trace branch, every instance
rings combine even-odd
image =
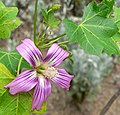
[[[120,87],[116,93],[115,93],[104,107],[101,112],[100,115],[105,115],[112,105],[115,100],[120,96]]]

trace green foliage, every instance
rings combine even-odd
[[[16,75],[17,73],[18,66],[21,56],[17,51],[9,52],[7,52],[0,50],[0,63],[3,63],[13,75]],[[30,65],[23,59],[22,59],[20,71],[21,70],[24,68],[30,68]]]
[[[106,16],[112,11],[114,3],[114,0],[103,0],[98,6],[100,12],[101,10],[104,17],[105,16]],[[102,10],[103,10],[104,11],[102,11]]]
[[[52,8],[53,11],[59,10],[60,6],[60,4],[53,4],[51,8]]]
[[[120,46],[120,42],[119,44],[120,40],[120,8],[114,8],[114,19],[117,26],[119,30],[112,38],[118,46]]]
[[[82,23],[78,24],[74,23],[74,22],[67,19],[64,20],[64,24],[66,29],[66,33],[69,38],[72,42],[76,42],[80,43],[80,47],[84,49],[88,53],[92,54],[99,55],[104,51],[108,53],[109,55],[114,54],[119,54],[119,51],[117,42],[119,42],[120,36],[118,29],[120,29],[120,17],[119,12],[120,12],[119,8],[115,10],[115,20],[111,19],[111,14],[114,4],[114,0],[104,0],[98,4],[95,2],[90,3],[84,10],[83,18],[82,19]],[[33,113],[36,114],[43,114],[46,110],[46,102],[41,110],[42,111],[37,111],[31,112],[32,94],[34,92],[20,93],[14,96],[10,95],[7,90],[3,87],[13,80],[17,74],[19,64],[21,59],[22,59],[20,66],[20,71],[25,68],[30,68],[29,64],[25,61],[17,51],[10,52],[10,53],[0,50],[0,83],[1,81],[0,88],[0,115],[29,115]],[[99,59],[97,56],[90,55],[92,56],[86,54],[79,49],[77,50],[73,50],[73,55],[74,61],[73,65],[67,65],[67,69],[75,75],[75,77],[72,83],[71,92],[72,95],[83,96],[89,93],[93,93],[98,86],[101,82],[104,76],[108,75],[112,69],[113,66],[111,62],[111,58],[103,54]],[[5,7],[1,1],[0,3],[0,38],[9,38],[12,30],[18,27],[22,22],[16,17],[19,10],[15,7]],[[57,28],[60,22],[61,21],[54,16],[56,10],[60,9],[60,5],[56,4],[50,6],[46,9],[42,9],[42,14],[44,18],[43,23],[45,23],[47,27]],[[40,39],[41,40],[46,37],[46,29],[43,33]],[[65,48],[68,48],[62,42],[58,44]],[[48,40],[48,44],[52,41]],[[72,52],[69,58],[71,59]],[[45,41],[45,46],[47,43]],[[41,28],[42,30],[42,25]]]
[[[95,96],[95,95],[97,91],[100,87],[101,83],[104,78],[104,77],[108,76],[111,72],[113,68],[112,58],[106,55],[107,54],[102,54],[100,57],[93,55],[86,54],[85,52],[78,47],[79,48],[75,49],[72,48],[74,64],[70,64],[67,60],[65,66],[67,70],[75,76],[73,80],[72,81],[71,88],[70,92],[74,99],[80,102],[82,102],[86,96],[90,96],[91,97]]]
[[[1,63],[0,64],[0,115],[29,115],[33,113],[37,113],[36,112],[40,114],[44,113],[46,110],[46,104],[44,104],[44,105],[39,112],[37,111],[33,111],[33,112],[31,111],[32,95],[32,90],[31,92],[23,93],[16,94],[15,96],[11,95],[7,90],[7,89],[4,88],[4,86],[11,82],[15,77],[11,74],[7,68]]]
[[[114,4],[114,0],[108,1],[110,0],[104,0],[99,4],[98,4],[95,2],[90,3],[87,7],[88,8],[85,8],[83,17],[83,21],[85,17],[86,19],[86,14],[88,16],[95,15],[105,17],[109,15],[112,10]],[[89,9],[89,13],[88,11]]]
[[[120,8],[116,8],[114,9],[115,15],[115,21],[120,31]]]
[[[21,23],[21,21],[17,18],[16,17],[16,16],[18,12],[18,8],[16,7],[5,7],[3,3],[1,1],[0,3],[0,38],[10,38],[11,31],[18,27]]]
[[[80,43],[81,48],[83,48],[86,52],[91,54],[100,55],[102,52],[103,51],[107,52],[109,55],[114,54],[119,54],[118,47],[111,37],[115,34],[117,33],[118,29],[116,25],[112,19],[104,17],[106,15],[103,13],[101,13],[105,10],[99,9],[96,13],[96,8],[98,9],[98,7],[96,7],[96,3],[92,2],[94,3],[91,3],[86,7],[84,11],[82,23],[80,24],[79,25],[67,19],[64,19],[64,23],[66,31],[66,33],[70,41],[71,40],[72,42],[76,42]],[[108,14],[109,12],[105,13]]]
[[[118,41],[119,43],[120,39],[120,33],[119,32],[115,34],[112,38],[115,42],[117,44]]]
[[[50,26],[52,28],[57,28],[60,22],[60,20],[56,18],[55,19],[54,12],[54,11],[59,9],[60,6],[56,4],[57,5],[52,5],[52,7],[49,6],[47,10],[43,9],[41,9],[43,17],[44,17],[44,20],[47,26]]]
[[[7,69],[4,65],[0,63],[0,83],[1,81],[0,86],[0,96],[4,94],[5,89],[3,87],[12,80],[14,79],[14,77],[9,71],[8,69],[7,71]],[[4,70],[4,71],[3,72],[3,70]],[[1,102],[1,101],[0,100],[0,102]],[[0,108],[0,110],[1,110],[1,109]]]

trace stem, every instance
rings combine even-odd
[[[59,45],[69,43],[69,41],[63,41],[65,42],[60,42],[58,43]]]
[[[53,40],[51,41],[43,46],[44,47],[40,46],[43,48],[46,48],[47,47],[61,38],[61,37],[66,35],[66,33],[62,34],[54,38],[53,38],[49,40]]]
[[[43,38],[45,35],[48,28],[48,26],[47,26],[43,33],[41,38]]]
[[[115,100],[120,96],[120,87],[116,93],[115,93],[104,107],[100,113],[100,115],[105,115],[112,105]]]
[[[59,40],[59,37],[60,38],[66,35],[66,33],[64,33],[60,35],[49,40],[56,40],[56,39]],[[57,38],[58,38],[58,39],[57,39]]]
[[[40,31],[38,37],[39,39],[42,31],[42,29],[44,22],[44,20],[43,20],[40,26]]]
[[[38,0],[36,0],[35,6],[34,17],[34,42],[36,45],[36,28],[37,16],[37,8]]]
[[[43,47],[45,46],[38,46],[39,49],[49,48],[51,46],[49,45],[47,46]]]
[[[19,75],[20,69],[21,64],[23,57],[21,57],[18,64],[17,75]]]
[[[46,32],[48,28],[48,26],[47,26],[43,33],[41,37],[40,38],[40,33],[39,36],[39,40],[37,44],[38,46],[42,41],[43,39],[41,38],[45,38],[44,37],[46,34]]]

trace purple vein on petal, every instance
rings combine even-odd
[[[12,82],[5,86],[5,88],[10,88],[10,91],[9,92],[14,95],[15,94],[21,92],[25,92],[30,91],[34,86],[35,88],[36,83],[37,85],[38,80],[36,75],[36,71],[32,70],[33,71],[30,70],[26,70],[28,71],[23,72],[15,78]]]
[[[55,54],[59,48],[57,44],[55,42],[49,49],[46,56],[44,60],[44,62],[46,62],[52,58]]]
[[[50,80],[52,80],[52,81],[61,87],[68,90],[70,86],[70,83],[73,77],[73,76],[69,74],[63,69],[58,69],[58,75]]]
[[[57,59],[53,65],[54,66],[56,67],[57,66],[67,57],[69,56],[68,51],[67,53],[64,49],[63,52],[62,50],[58,56],[57,58],[56,56]]]
[[[16,48],[19,53],[26,59],[27,62],[28,60],[28,64],[29,62],[31,66],[32,65],[34,67],[39,66],[42,60],[42,55],[38,48],[34,45],[33,41],[32,41],[29,39],[25,39],[21,42],[24,42],[16,47]]]
[[[17,50],[22,56],[31,66],[36,67],[35,61],[34,60],[33,55],[31,55],[29,51],[26,50],[23,44],[21,44],[15,48],[17,49]]]
[[[31,49],[33,49],[33,53],[36,55],[39,62],[43,60],[42,58],[42,54],[39,49],[35,46],[34,42],[29,39],[25,38],[27,39],[25,39],[21,41]]]
[[[38,111],[42,106],[43,104],[46,100],[50,94],[51,92],[51,85],[48,79],[44,78],[41,76],[39,76],[38,84],[36,85],[33,96],[32,110],[34,110],[36,108]]]
[[[44,62],[46,62],[51,66],[55,66],[55,67],[59,65],[65,58],[69,56],[69,53],[60,47],[55,43],[56,44],[54,44],[49,48],[46,58],[45,57]]]

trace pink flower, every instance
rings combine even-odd
[[[10,88],[9,92],[13,95],[20,92],[27,92],[31,90],[31,89],[35,87],[33,96],[32,109],[33,110],[36,108],[38,111],[51,93],[51,84],[49,80],[53,81],[55,83],[61,87],[68,90],[70,86],[70,83],[73,77],[73,76],[68,74],[63,68],[57,68],[57,67],[65,58],[69,56],[69,53],[57,45],[56,43],[52,45],[49,49],[45,58],[43,59],[42,55],[40,51],[34,44],[34,42],[29,39],[25,39],[22,41],[23,43],[16,47],[17,50],[32,67],[32,69],[31,70],[27,70],[18,75],[12,82],[5,86],[5,88]]]

